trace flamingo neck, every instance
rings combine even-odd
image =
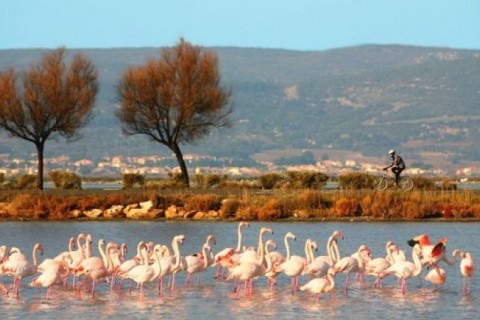
[[[99,241],[98,244],[98,249],[101,256],[104,264],[107,269],[108,269],[109,260],[108,259],[104,249],[102,245],[102,241]]]
[[[288,240],[288,239],[287,235],[284,240],[285,245],[287,254],[286,259],[286,261],[290,259],[290,248]]]
[[[172,246],[176,260],[174,267],[176,269],[178,269],[180,265],[180,251],[177,239],[175,237],[174,240],[172,242]]]
[[[416,250],[413,250],[412,251],[412,257],[414,262],[415,268],[413,275],[414,277],[418,276],[421,272],[422,268],[422,265],[420,259]],[[415,249],[415,247],[413,248]]]
[[[305,254],[307,261],[307,263],[310,263],[313,259],[312,260],[313,253],[313,249],[311,245],[311,240],[309,239],[307,239],[305,243],[305,247],[304,248]]]
[[[329,282],[328,289],[329,289],[328,291],[332,290],[335,286],[335,281],[334,274],[332,272],[328,272],[327,275],[328,280]]]
[[[236,250],[235,250],[238,254],[241,251],[242,247],[242,229],[243,225],[241,222],[238,227],[237,233],[238,237],[238,241]]]
[[[266,246],[265,249],[265,255],[264,255],[266,262],[267,265],[264,273],[267,273],[271,271],[273,266],[272,261],[270,256],[270,252],[268,246]]]
[[[36,268],[38,265],[37,251],[39,250],[39,246],[40,245],[36,244],[33,249],[33,250],[32,254],[33,264]]]

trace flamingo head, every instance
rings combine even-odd
[[[40,253],[40,255],[43,255],[44,254],[44,250],[42,245],[39,243],[37,243],[36,246],[38,250]]]
[[[211,240],[213,244],[214,244],[215,246],[217,241],[215,236],[213,235],[209,235],[207,238],[207,242],[208,244]]]
[[[291,232],[288,232],[285,237],[286,239],[290,238],[291,239],[296,240],[296,235]]]
[[[333,237],[340,237],[343,241],[344,237],[344,234],[341,232],[337,230],[335,230],[333,234]]]
[[[185,236],[183,235],[179,235],[177,236],[176,237],[176,241],[182,245],[183,245],[183,244],[185,240]]]
[[[241,221],[239,225],[240,228],[244,227],[247,226],[245,227],[250,227],[250,226],[249,222],[245,221]]]
[[[265,227],[262,227],[260,231],[260,235],[261,233],[262,235],[266,233],[271,234],[273,234],[273,230],[269,228]]]
[[[266,241],[265,246],[268,247],[274,247],[272,248],[277,249],[277,244],[271,239],[270,239]]]
[[[314,242],[312,239],[311,244],[311,246],[314,250],[316,253],[318,250],[318,246],[315,240]]]
[[[417,236],[407,241],[408,245],[414,248],[415,244],[420,244],[418,245],[423,246],[430,245],[431,243],[429,237],[427,234],[424,234]]]

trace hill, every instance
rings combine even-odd
[[[256,165],[257,155],[276,150],[292,151],[292,155],[298,154],[298,150],[311,150],[318,156],[331,150],[342,150],[369,157],[384,159],[387,149],[396,148],[409,161],[448,168],[480,161],[480,114],[478,110],[480,98],[480,51],[391,45],[366,45],[325,51],[298,51],[250,48],[207,47],[203,49],[217,52],[224,84],[233,89],[234,112],[231,117],[235,126],[220,133],[214,132],[209,138],[194,146],[183,146],[184,153],[206,154],[225,160],[232,165]],[[83,131],[83,138],[73,143],[54,141],[47,143],[45,156],[67,155],[72,159],[90,158],[97,161],[104,156],[170,154],[164,147],[149,142],[143,137],[124,137],[114,116],[116,105],[115,84],[128,66],[142,64],[149,58],[158,56],[160,48],[119,49],[91,49],[79,50],[93,60],[100,72],[100,90],[95,109],[95,117]],[[23,50],[0,50],[0,71],[10,67],[22,70],[38,60],[46,50]],[[29,157],[34,150],[33,145],[9,138],[3,132],[0,136],[0,152]],[[223,160],[217,165],[226,164]]]

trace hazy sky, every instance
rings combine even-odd
[[[55,48],[59,46],[74,48],[153,47],[175,45],[181,37],[195,45],[293,49],[298,50],[320,50],[365,44],[397,44],[475,49],[480,49],[480,0],[242,0],[17,0],[0,0],[0,49],[23,48]]]

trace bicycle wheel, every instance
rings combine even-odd
[[[382,177],[377,181],[376,188],[378,190],[386,190],[388,186],[388,179],[384,177]]]
[[[400,188],[404,191],[408,191],[412,190],[414,186],[413,181],[410,177],[402,177],[400,183]]]

